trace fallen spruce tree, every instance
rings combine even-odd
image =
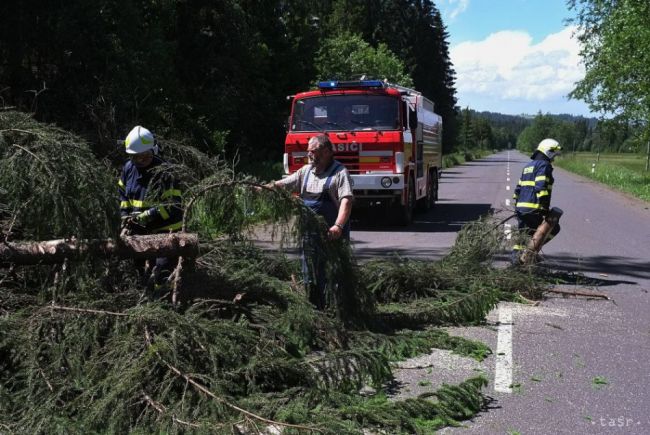
[[[539,293],[545,284],[525,271],[492,269],[491,258],[500,248],[500,235],[490,223],[479,222],[465,226],[450,254],[438,263],[395,258],[357,265],[347,245],[326,242],[329,263],[328,312],[314,311],[297,280],[298,264],[280,253],[259,250],[246,237],[248,229],[261,222],[273,222],[281,240],[288,242],[323,225],[288,194],[253,188],[255,180],[235,175],[223,162],[202,156],[190,148],[175,144],[167,158],[173,163],[164,168],[182,178],[187,188],[185,226],[210,247],[200,254],[193,269],[184,271],[179,301],[173,305],[166,296],[153,300],[145,295],[134,265],[115,256],[82,255],[56,264],[21,264],[6,262],[0,265],[0,432],[17,433],[259,433],[273,429],[285,433],[361,433],[365,428],[379,433],[425,433],[473,416],[485,404],[481,390],[488,382],[480,376],[417,398],[394,401],[382,389],[392,377],[393,362],[440,348],[479,358],[490,352],[485,345],[449,335],[433,326],[479,323],[500,299],[512,297],[516,291]],[[36,123],[24,113],[0,113],[0,216],[4,245],[53,239],[116,239],[119,227],[113,175],[109,166],[95,160],[81,139],[56,128]],[[379,392],[372,397],[362,397],[358,390],[370,384]]]
[[[145,259],[166,256],[181,256],[196,257],[199,253],[199,243],[196,234],[180,233],[164,235],[160,234],[122,237],[116,240],[111,239],[93,240],[62,239],[38,242],[20,243],[5,241],[0,247],[0,262],[9,263],[16,265],[53,264],[61,263],[67,260],[78,260],[88,256],[101,257],[108,257],[115,256],[120,258]]]

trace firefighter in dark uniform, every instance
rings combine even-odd
[[[561,147],[556,140],[548,138],[541,141],[537,148],[531,156],[531,160],[523,169],[521,177],[514,191],[515,205],[519,228],[531,238],[550,210],[551,193],[554,181],[552,162],[556,156],[560,154]],[[557,223],[547,238],[546,243],[559,233],[561,227]],[[514,258],[518,258],[518,253],[527,247],[520,245],[514,245]]]
[[[148,129],[137,125],[131,130],[125,141],[125,149],[130,158],[124,165],[118,183],[120,202],[120,212],[122,219],[122,235],[139,235],[174,232],[181,229],[183,214],[181,202],[182,194],[177,182],[172,176],[157,168],[166,163],[158,154],[158,148],[153,135]],[[152,279],[156,286],[160,286],[170,274],[175,264],[174,258],[162,257],[156,259],[155,268],[144,268],[144,279],[148,280]]]

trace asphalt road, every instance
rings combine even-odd
[[[650,434],[650,215],[649,204],[624,196],[585,179],[556,168],[552,203],[564,210],[561,233],[544,248],[545,267],[558,271],[583,273],[589,279],[589,283],[577,282],[566,289],[594,289],[608,295],[613,301],[578,298],[564,298],[551,295],[538,306],[502,304],[491,313],[485,327],[451,328],[452,333],[485,341],[495,353],[479,366],[438,353],[429,356],[431,369],[417,373],[410,369],[406,384],[424,378],[433,388],[441,382],[459,382],[473,373],[482,372],[491,380],[486,393],[491,399],[487,409],[462,427],[446,429],[442,433],[504,434]],[[461,225],[493,209],[505,217],[511,212],[509,201],[527,156],[514,151],[504,152],[448,170],[441,179],[440,200],[433,211],[417,216],[414,225],[396,230],[369,223],[354,223],[352,237],[357,255],[361,258],[392,254],[437,259],[448,251]]]

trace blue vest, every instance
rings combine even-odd
[[[329,227],[334,225],[338,216],[339,208],[329,193],[329,189],[332,178],[343,166],[338,162],[334,161],[328,169],[329,173],[322,191],[316,199],[305,198],[304,193],[306,189],[309,177],[311,173],[311,169],[307,171],[301,190],[301,197],[305,205],[315,213],[322,216]],[[342,237],[349,239],[350,233],[349,221],[344,225]]]

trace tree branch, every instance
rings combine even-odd
[[[160,414],[164,416],[168,416],[174,422],[188,427],[197,428],[202,427],[196,423],[187,422],[179,419],[173,415],[169,415],[167,410],[165,406],[158,402],[152,399],[149,395],[144,392],[142,392],[143,399],[147,402],[147,404],[156,410]]]
[[[48,308],[55,310],[75,312],[79,313],[92,314],[108,315],[122,317],[128,317],[128,314],[124,313],[106,311],[102,310],[89,309],[72,307],[61,306],[52,304]]]
[[[574,296],[581,296],[599,298],[607,300],[611,300],[607,295],[600,293],[583,290],[578,290],[574,291],[555,289],[547,289],[546,292],[554,293],[558,294]]]
[[[171,371],[178,376],[182,378],[200,392],[210,397],[216,401],[242,414],[247,417],[260,421],[269,425],[279,425],[279,426],[322,433],[321,430],[311,427],[280,422],[268,419],[253,413],[237,406],[216,395],[203,385],[198,382],[188,375],[169,363],[153,348],[156,355],[163,364]],[[151,347],[152,343],[152,337],[145,325],[145,339],[147,346]]]
[[[274,188],[264,184],[257,183],[245,181],[230,181],[226,182],[215,183],[205,186],[192,195],[190,200],[185,208],[185,212],[183,218],[182,229],[181,231],[185,232],[186,230],[187,218],[192,206],[197,199],[202,195],[208,191],[213,189],[230,186],[239,185],[243,185],[252,187],[258,189],[262,190],[267,190],[278,194],[279,192]]]

